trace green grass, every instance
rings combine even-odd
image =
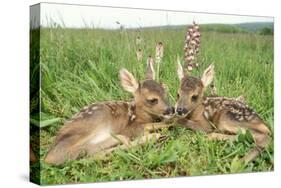
[[[178,127],[162,130],[161,133],[167,136],[167,140],[160,142],[150,142],[143,146],[139,146],[126,151],[118,150],[102,160],[85,157],[79,160],[70,161],[63,165],[58,167],[51,166],[44,163],[43,159],[54,140],[55,135],[65,120],[69,118],[84,106],[92,102],[130,99],[132,95],[122,90],[118,77],[118,72],[121,67],[125,67],[141,80],[145,75],[145,59],[141,62],[137,62],[135,52],[139,48],[135,43],[136,36],[140,36],[145,40],[141,46],[144,51],[144,56],[155,55],[155,44],[161,40],[164,44],[164,55],[160,70],[160,80],[169,86],[170,102],[175,104],[175,98],[179,83],[176,74],[176,55],[183,57],[183,41],[185,34],[185,30],[154,29],[135,31],[116,31],[80,29],[41,29],[40,60],[42,74],[41,81],[41,122],[40,135],[32,135],[31,140],[35,140],[37,136],[41,137],[39,143],[33,147],[40,156],[40,161],[31,166],[31,180],[43,184],[56,184],[120,180],[216,174],[269,171],[274,169],[272,141],[266,151],[253,162],[246,165],[240,164],[237,159],[245,154],[253,145],[248,139],[241,139],[235,142],[215,142],[207,141],[205,133],[197,133]],[[214,63],[216,72],[215,79],[218,94],[232,97],[244,95],[248,104],[255,109],[268,124],[273,132],[273,37],[242,33],[233,33],[203,32],[201,39],[201,49],[198,59],[200,66],[199,71],[193,74],[198,77],[209,64]],[[38,121],[34,120],[33,125],[39,125]],[[39,115],[35,113],[34,118]]]

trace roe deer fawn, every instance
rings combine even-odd
[[[250,108],[244,103],[243,99],[211,96],[204,96],[204,91],[209,84],[213,81],[214,73],[214,66],[210,65],[204,72],[201,78],[193,77],[185,73],[179,61],[178,64],[177,72],[180,80],[180,87],[178,91],[178,97],[176,105],[176,113],[182,118],[177,121],[181,126],[187,127],[193,130],[200,130],[208,133],[213,132],[207,136],[211,140],[228,140],[226,139],[234,140],[239,130],[244,131],[248,129],[252,135],[256,143],[256,147],[250,150],[242,159],[246,163],[255,159],[259,154],[268,144],[270,140],[270,131],[265,123],[254,110]]]
[[[123,148],[127,148],[131,146],[143,143],[152,138],[160,138],[160,133],[153,133],[149,134],[149,131],[166,127],[167,125],[160,123],[152,123],[161,118],[169,118],[173,116],[174,112],[174,108],[168,104],[165,89],[162,85],[153,80],[154,76],[154,71],[152,63],[148,63],[146,80],[139,82],[135,79],[133,75],[125,69],[120,69],[120,74],[121,84],[125,90],[132,93],[134,97],[133,102],[118,101],[120,102],[107,102],[92,104],[84,108],[62,127],[57,136],[54,144],[47,154],[44,162],[51,164],[58,165],[63,163],[67,160],[72,160],[77,158],[82,151],[84,151],[89,155],[93,155],[99,152],[110,152],[114,150],[115,145],[122,144]],[[129,141],[139,136],[140,136],[140,140]]]

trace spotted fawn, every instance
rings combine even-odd
[[[162,123],[156,123],[161,119],[168,119],[172,117],[174,113],[174,108],[168,104],[165,88],[162,84],[158,83],[153,79],[155,74],[152,63],[148,63],[146,79],[142,82],[138,82],[131,73],[124,69],[120,69],[120,76],[121,84],[125,90],[133,94],[133,100],[130,102],[121,101],[96,103],[89,105],[84,108],[71,119],[67,121],[58,133],[56,137],[55,142],[45,157],[45,162],[54,165],[59,165],[63,163],[67,160],[72,160],[77,159],[82,151],[86,152],[90,156],[94,155],[100,152],[112,152],[118,144],[120,147],[127,148],[139,144],[144,143],[152,138],[158,139],[161,135],[158,133],[150,133],[154,130],[168,126]]]
[[[208,85],[213,82],[214,72],[214,66],[210,65],[204,72],[201,78],[193,77],[185,73],[179,61],[178,63],[177,73],[180,80],[180,85],[178,92],[176,107],[176,114],[181,117],[178,121],[179,124],[190,129],[203,131],[209,133],[207,137],[211,140],[235,140],[237,135],[240,131],[244,132],[248,129],[255,140],[256,146],[249,151],[241,160],[247,162],[254,160],[268,144],[270,140],[270,131],[266,124],[255,111],[245,104],[244,99],[238,98],[232,98],[213,96],[204,96],[204,92]]]

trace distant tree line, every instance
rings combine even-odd
[[[273,35],[273,28],[265,27],[261,29],[259,33],[259,34],[264,35]]]

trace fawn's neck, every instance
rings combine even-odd
[[[134,111],[135,116],[135,120],[136,122],[144,124],[145,123],[150,123],[154,121],[155,117],[152,117],[154,116],[150,114],[141,107],[136,105],[135,108],[135,113]]]
[[[203,104],[199,104],[196,108],[191,111],[193,112],[190,112],[189,116],[188,114],[186,118],[188,119],[197,118],[201,115],[202,115],[205,109],[205,106]]]

